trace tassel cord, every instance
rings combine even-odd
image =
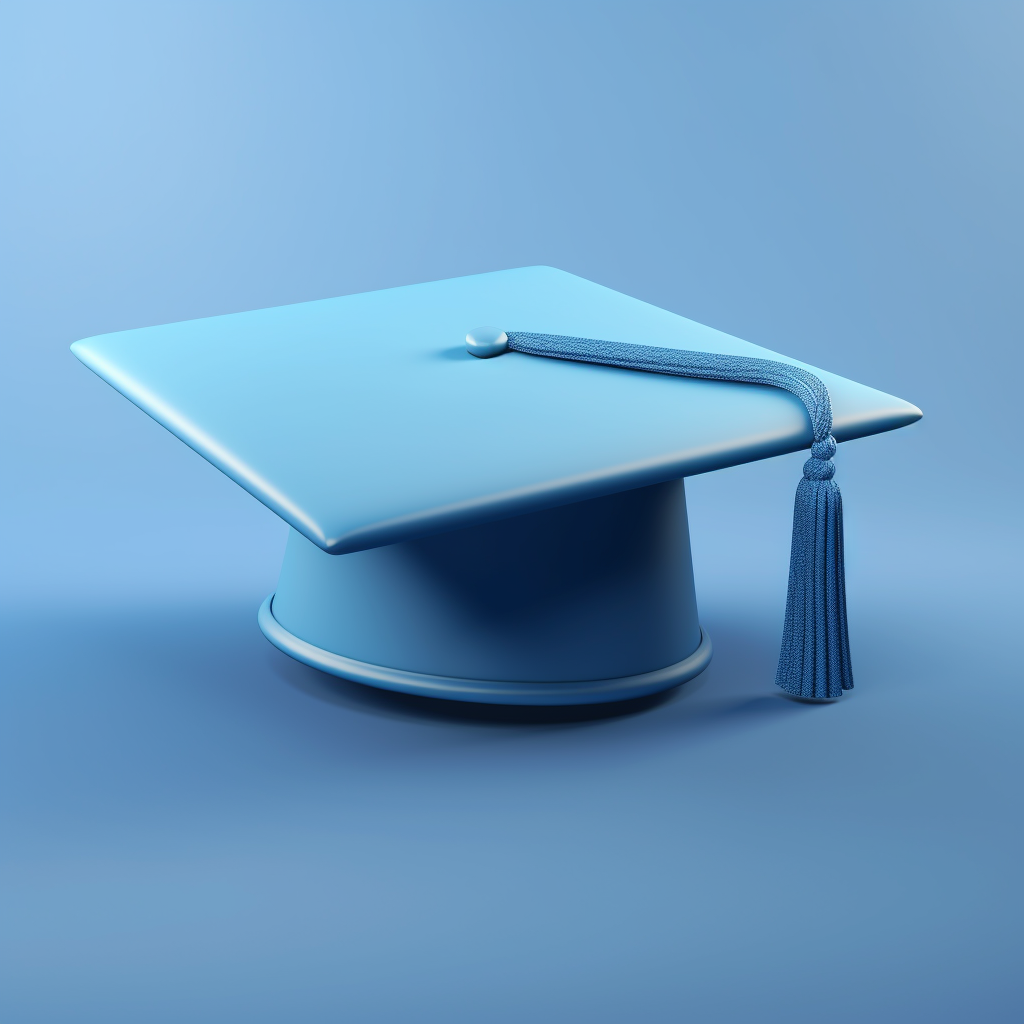
[[[842,506],[841,492],[834,482],[836,442],[832,434],[832,407],[827,387],[817,376],[804,368],[774,360],[527,332],[506,332],[509,349],[520,353],[693,378],[774,386],[795,395],[805,406],[812,426],[813,441],[796,494],[787,603],[776,683],[795,696],[814,699],[834,699],[853,686],[846,611]]]

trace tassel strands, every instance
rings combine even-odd
[[[811,445],[811,458],[804,463],[804,477],[797,486],[786,613],[776,682],[783,689],[799,697],[819,699],[837,698],[853,686],[847,622],[844,561],[842,496],[833,479],[835,467],[831,460],[836,450],[836,441],[830,436]]]

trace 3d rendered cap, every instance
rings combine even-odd
[[[665,688],[695,673],[677,666],[710,647],[696,620],[681,478],[815,445],[818,460],[829,432],[840,442],[909,424],[921,413],[907,402],[768,351],[558,270],[539,266],[118,333],[79,341],[72,349],[85,364],[287,521],[293,529],[278,590],[260,613],[265,633],[290,654],[339,675],[394,689],[487,701],[559,704],[621,698]],[[830,407],[827,428],[808,396],[816,381]],[[835,680],[806,696],[835,696]]]

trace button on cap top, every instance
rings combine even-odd
[[[492,327],[480,327],[466,334],[466,346],[469,353],[480,358],[488,358],[502,353],[508,349],[508,339],[506,333],[500,329]]]

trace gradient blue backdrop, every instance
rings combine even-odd
[[[0,1011],[16,1022],[721,1022],[1016,1021],[1022,1020],[1020,454],[1024,9],[1019,3],[292,4],[6,4],[0,22],[3,494]],[[916,427],[843,446],[836,461],[847,505],[850,615],[858,689],[836,706],[789,702],[773,689],[798,455],[690,481],[691,522],[701,613],[717,644],[713,668],[667,702],[619,717],[531,719],[375,694],[290,663],[259,635],[255,609],[274,585],[286,529],[267,511],[75,362],[69,342],[102,332],[540,262],[554,265],[914,401],[927,415]]]

